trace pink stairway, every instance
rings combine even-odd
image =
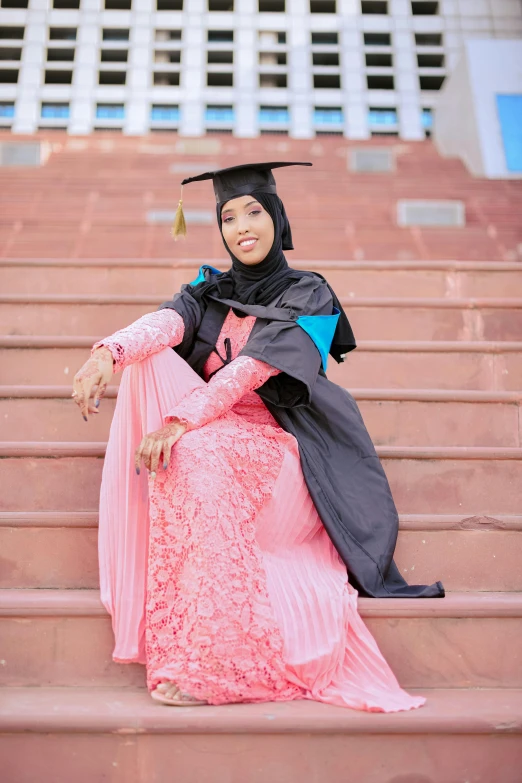
[[[457,162],[440,160],[431,144],[395,145],[396,173],[350,175],[344,159],[351,149],[345,139],[301,141],[215,137],[201,141],[200,153],[175,137],[114,140],[114,135],[75,139],[52,134],[48,161],[39,169],[0,169],[0,393],[2,509],[0,513],[0,776],[2,783],[164,783],[253,783],[307,781],[379,783],[520,783],[522,776],[522,237],[519,226],[522,185],[472,180]],[[404,687],[426,695],[429,703],[418,711],[390,715],[366,714],[310,702],[169,709],[153,702],[146,693],[142,667],[113,664],[111,624],[99,602],[96,545],[98,491],[105,445],[117,388],[103,401],[99,417],[85,424],[70,399],[72,378],[96,338],[104,336],[150,310],[196,274],[201,259],[222,267],[225,255],[215,226],[190,226],[186,244],[172,243],[168,225],[147,224],[146,211],[174,209],[180,176],[169,169],[181,162],[199,172],[212,162],[220,165],[273,158],[313,161],[318,180],[312,190],[290,169],[278,180],[292,224],[296,251],[288,256],[293,265],[322,271],[342,298],[360,345],[343,366],[331,368],[330,377],[354,393],[382,458],[402,519],[396,560],[409,582],[443,581],[449,594],[443,601],[360,599],[360,611]],[[393,218],[397,198],[459,198],[466,204],[466,228],[398,229]],[[186,209],[213,209],[210,191],[198,186]]]

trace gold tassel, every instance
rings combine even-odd
[[[172,229],[171,230],[171,234],[176,242],[180,238],[185,238],[187,233],[186,228],[186,224],[182,206],[183,202],[182,197],[182,190],[183,186],[181,186],[181,195],[176,212]]]

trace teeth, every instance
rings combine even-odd
[[[254,240],[249,240],[242,242],[240,242],[240,246],[245,246],[253,244],[258,240],[252,239]]]

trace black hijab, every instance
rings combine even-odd
[[[274,227],[274,238],[272,246],[267,255],[260,263],[253,265],[243,264],[230,250],[223,235],[221,213],[223,207],[228,201],[218,202],[216,207],[218,224],[225,247],[232,261],[232,267],[228,273],[233,281],[233,292],[231,298],[243,304],[252,304],[267,305],[286,289],[291,279],[297,279],[300,275],[294,275],[295,271],[288,266],[283,250],[293,249],[291,229],[283,203],[277,195],[253,190],[251,195],[261,204],[271,217]]]

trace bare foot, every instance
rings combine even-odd
[[[182,692],[174,682],[165,681],[160,683],[152,693],[152,697],[163,703],[181,706],[193,706],[206,704],[207,702],[200,700]],[[156,692],[157,696],[153,696]]]

